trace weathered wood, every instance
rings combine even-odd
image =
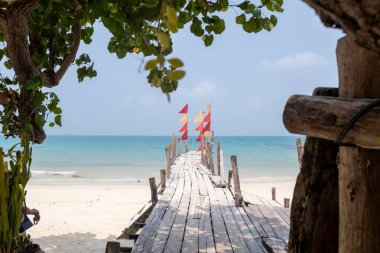
[[[120,253],[120,242],[116,241],[108,241],[106,247],[105,253]]]
[[[290,206],[290,199],[288,198],[284,198],[284,206],[285,208],[289,208]]]
[[[217,172],[218,174],[216,175],[221,176],[221,153],[220,155],[221,149],[220,142],[217,142]]]
[[[215,176],[214,163],[213,158],[212,143],[210,142],[208,143],[207,144],[208,158],[208,162],[210,170],[213,176],[214,174]]]
[[[232,175],[232,170],[228,170],[228,182],[227,187],[230,191],[231,187],[231,183]]]
[[[166,187],[166,173],[164,169],[161,169],[160,172],[160,193],[162,194]]]
[[[149,177],[149,181],[151,192],[151,200],[152,204],[156,204],[158,202],[158,198],[157,187],[156,182],[154,177],[150,178]]]
[[[380,252],[380,220],[377,216],[380,209],[380,151],[374,150],[368,150],[357,147],[339,147],[339,252]],[[380,98],[380,60],[379,55],[358,46],[349,37],[345,37],[339,40],[337,48],[337,53],[339,80],[339,96],[345,98]],[[379,142],[379,131],[361,137],[366,140],[374,133],[374,140]],[[363,117],[368,118],[375,109],[374,109]],[[361,125],[364,129],[367,126]]]
[[[166,175],[168,179],[170,176],[170,172],[171,162],[170,153],[171,147],[170,149],[170,145],[169,143],[166,149],[165,148],[166,154],[167,162],[166,171]]]
[[[154,206],[150,203],[147,203],[130,221],[122,233],[117,239],[131,239],[130,236],[131,234],[135,234],[139,229],[145,225],[145,222],[152,210]]]
[[[272,187],[272,200],[275,201],[276,201],[276,188],[274,187]]]
[[[237,207],[241,207],[243,202],[243,198],[241,192],[239,175],[237,163],[237,157],[233,155],[231,158],[232,174],[234,181],[234,188],[235,206]]]
[[[176,136],[173,132],[172,139],[172,157],[171,159],[173,163],[176,157]]]
[[[292,133],[301,134],[335,141],[347,123],[352,119],[353,115],[360,111],[364,107],[377,100],[374,99],[361,99],[345,98],[323,97],[317,97],[298,95],[294,95],[289,98],[285,107],[283,117],[284,124],[288,131]],[[354,144],[361,147],[375,149],[380,149],[380,142],[377,140],[380,132],[380,106],[372,109],[356,121],[344,137],[341,142],[345,144]]]
[[[226,186],[226,185],[223,179],[219,176],[210,176],[210,178],[212,182],[215,186],[215,187],[220,188],[225,188]]]
[[[296,140],[296,144],[298,157],[298,161],[300,168],[302,165],[302,160],[303,150],[303,146],[300,138],[297,138]]]

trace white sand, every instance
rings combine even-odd
[[[115,239],[121,232],[129,221],[142,207],[150,199],[150,193],[149,186],[147,182],[136,183],[128,185],[120,184],[113,184],[109,182],[87,182],[72,184],[53,183],[45,184],[38,182],[32,182],[28,185],[27,206],[39,209],[41,216],[41,220],[39,224],[28,230],[35,242],[41,245],[46,253],[56,253],[105,252],[106,241]],[[280,202],[285,197],[291,198],[295,182],[246,182],[242,179],[241,187],[243,191],[260,195],[271,199],[271,189],[273,186],[277,188],[277,195]]]

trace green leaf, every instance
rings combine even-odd
[[[58,107],[56,108],[55,108],[53,112],[56,114],[61,114],[62,113],[62,109]]]
[[[60,125],[58,126],[62,126],[61,121],[61,115],[56,115],[58,116],[55,116],[54,120],[55,124]]]
[[[157,60],[155,59],[151,59],[153,60],[149,60],[146,64],[145,66],[145,70],[149,70],[154,69],[157,65]]]
[[[27,89],[32,89],[36,88],[40,86],[42,86],[42,80],[40,76],[35,76],[24,83],[23,87]]]
[[[219,19],[221,20],[215,25],[214,26],[214,30],[215,34],[221,34],[225,29],[225,23],[223,19]]]
[[[210,35],[204,35],[203,38],[204,43],[206,47],[210,46],[213,42],[214,37],[211,33]]]
[[[251,33],[256,31],[257,27],[257,26],[256,22],[254,18],[249,18],[251,19],[247,22],[244,22],[243,24],[243,28],[246,32]]]
[[[50,122],[49,125],[49,127],[54,127],[55,123],[54,125],[54,122]]]
[[[177,58],[171,58],[173,59],[170,59],[167,61],[171,64],[170,65],[176,68],[179,68],[184,66],[183,62],[179,59]]]
[[[270,22],[273,26],[274,28],[277,24],[277,17],[273,15],[271,15],[270,18]]]
[[[167,74],[168,81],[169,80],[176,81],[182,79],[185,75],[185,71],[180,70],[177,70],[173,71],[169,71]]]
[[[170,39],[169,35],[166,32],[160,31],[157,32],[157,37],[158,41],[164,50],[169,48],[170,46]]]
[[[36,114],[35,117],[35,121],[38,126],[42,128],[44,125],[46,121],[45,120],[41,114]]]
[[[172,7],[168,5],[167,4],[166,9],[167,23],[167,27],[169,30],[170,31],[174,33],[177,32],[178,18],[176,14],[176,10]]]
[[[246,18],[245,14],[242,14],[236,17],[236,23],[239,24],[244,24],[242,23],[246,22]]]

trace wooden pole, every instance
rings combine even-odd
[[[231,182],[232,174],[232,170],[228,170],[228,185],[227,186],[230,191],[231,188]]]
[[[151,192],[151,201],[154,206],[158,201],[158,197],[157,188],[156,182],[154,177],[150,178],[149,179],[150,186]]]
[[[189,150],[188,149],[188,140],[186,140],[185,143],[185,150],[187,154]]]
[[[207,145],[208,149],[208,161],[211,173],[213,174],[211,175],[215,175],[214,165],[213,158],[212,149],[212,145],[210,141]]]
[[[339,158],[338,162],[339,172],[339,253],[354,252],[380,252],[380,220],[378,215],[380,208],[380,151],[376,150],[370,150],[353,146],[341,146],[339,149]],[[359,46],[348,37],[346,36],[338,41],[337,51],[337,55],[339,79],[339,96],[345,98],[380,98],[380,59],[378,55],[370,51]]]
[[[238,207],[242,207],[243,199],[241,192],[240,186],[240,182],[238,169],[237,162],[237,158],[234,154],[233,156],[231,156],[232,174],[234,180],[235,202],[235,206]]]
[[[170,176],[170,174],[171,161],[170,154],[171,154],[170,147],[172,145],[168,144],[166,150],[166,156],[167,160],[166,173],[167,178],[171,177]]]
[[[173,132],[172,139],[172,153],[171,155],[172,163],[174,162],[176,154],[176,136]]]
[[[276,188],[274,187],[272,187],[272,200],[275,201],[276,201]]]
[[[106,249],[105,253],[120,253],[120,242],[116,241],[108,241],[106,247]]]
[[[220,142],[217,142],[217,166],[218,176],[221,176],[221,156],[220,152],[221,152]]]
[[[284,198],[284,206],[285,208],[289,208],[290,206],[290,199],[288,198]]]
[[[300,168],[302,166],[302,162],[303,148],[302,143],[300,138],[297,138],[296,140],[296,144],[298,156],[298,160]]]
[[[160,172],[161,182],[160,180],[161,189],[165,189],[166,187],[166,174],[164,169],[161,169]]]

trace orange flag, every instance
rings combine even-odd
[[[208,123],[203,129],[204,132],[208,131],[212,131],[210,129],[210,126],[211,122],[208,122]]]
[[[202,122],[203,121],[203,117],[202,113],[204,112],[200,111],[199,112],[196,117],[195,116],[194,122]]]
[[[203,123],[203,122],[198,125],[198,126],[195,130],[199,131],[203,131],[204,128]]]
[[[188,118],[187,114],[183,114],[185,115],[178,121],[182,124],[183,124],[187,123],[188,119]]]
[[[183,114],[181,113],[187,114],[188,112],[188,104],[186,104],[183,108],[183,109],[179,111],[179,114]]]
[[[178,131],[181,132],[187,132],[188,128],[188,124],[184,124],[183,127]]]

